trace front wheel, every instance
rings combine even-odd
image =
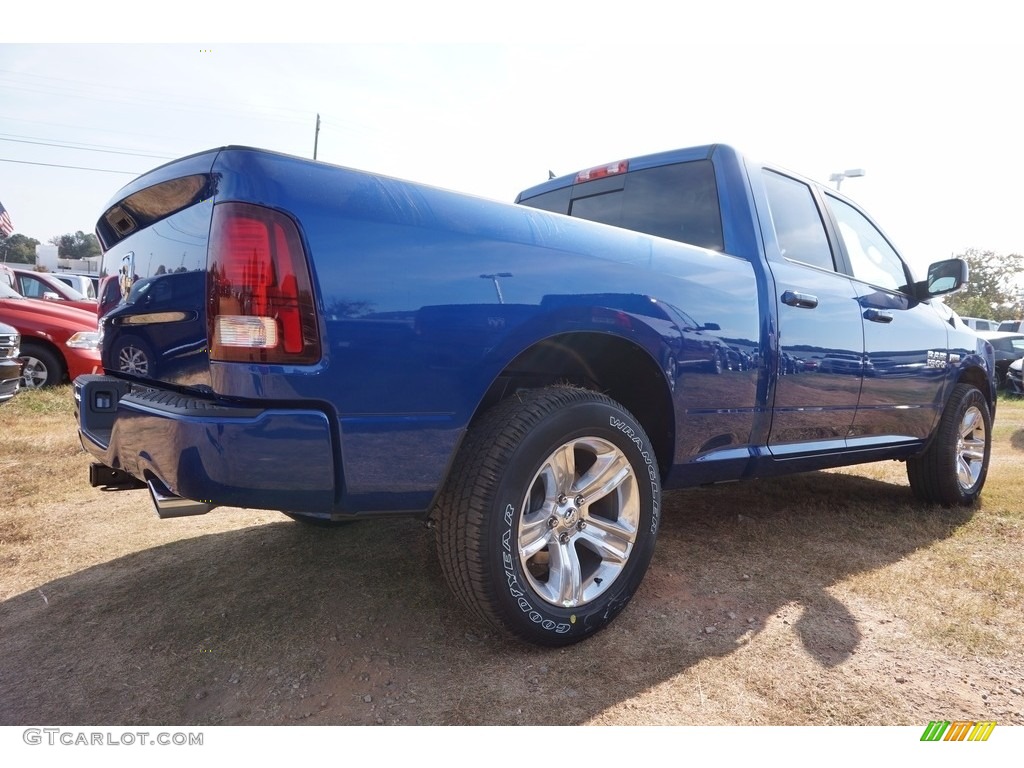
[[[977,388],[967,384],[958,384],[944,410],[938,428],[927,451],[921,456],[907,460],[908,477],[913,492],[921,500],[946,506],[971,505],[980,494],[986,478],[991,448],[991,417],[987,401]]]
[[[493,408],[469,432],[435,511],[439,558],[450,586],[468,608],[501,631],[540,645],[559,646],[577,642],[607,625],[627,604],[643,578],[652,557],[659,522],[660,478],[651,444],[639,423],[619,403],[593,391],[564,387],[519,392]]]
[[[63,381],[65,373],[64,363],[57,354],[45,347],[22,341],[21,356],[25,361],[23,369],[21,386],[25,389],[36,389],[48,386],[54,386],[59,384]]]

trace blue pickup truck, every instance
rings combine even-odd
[[[973,504],[985,483],[995,402],[992,349],[934,297],[961,289],[968,275],[962,260],[939,261],[918,281],[879,227],[851,201],[813,181],[746,158],[728,146],[714,144],[612,163],[545,182],[506,204],[257,149],[226,147],[183,158],[147,173],[119,191],[96,224],[108,274],[118,274],[124,299],[102,319],[104,375],[81,376],[74,382],[81,442],[93,456],[92,485],[145,484],[160,517],[202,514],[220,505],[278,510],[303,523],[330,526],[381,515],[416,515],[434,524],[442,568],[455,594],[480,618],[517,638],[551,647],[576,642],[608,624],[629,601],[650,563],[660,522],[662,490],[886,460],[906,461],[911,489],[925,503]]]

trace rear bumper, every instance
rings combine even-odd
[[[335,458],[330,419],[323,412],[312,410],[242,407],[181,395],[170,391],[141,387],[107,375],[84,375],[73,381],[80,440],[86,451],[105,466],[121,470],[146,483],[155,480],[176,496],[214,506],[220,505],[314,513],[330,513],[335,503]]]

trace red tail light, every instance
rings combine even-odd
[[[211,360],[263,363],[306,364],[320,360],[321,352],[309,272],[297,227],[291,219],[276,211],[244,203],[221,203],[214,208],[208,259],[210,291],[208,309],[209,337],[211,341]]]
[[[618,175],[628,172],[629,166],[628,161],[623,160],[581,171],[576,176],[574,183],[582,183],[610,176]]]

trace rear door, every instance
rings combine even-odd
[[[804,181],[774,170],[760,169],[760,181],[765,197],[758,201],[762,232],[776,291],[778,364],[769,447],[774,456],[785,458],[829,450],[842,450],[856,414],[863,374],[864,339],[857,291],[849,277],[836,268],[841,265],[833,249],[815,190]]]

